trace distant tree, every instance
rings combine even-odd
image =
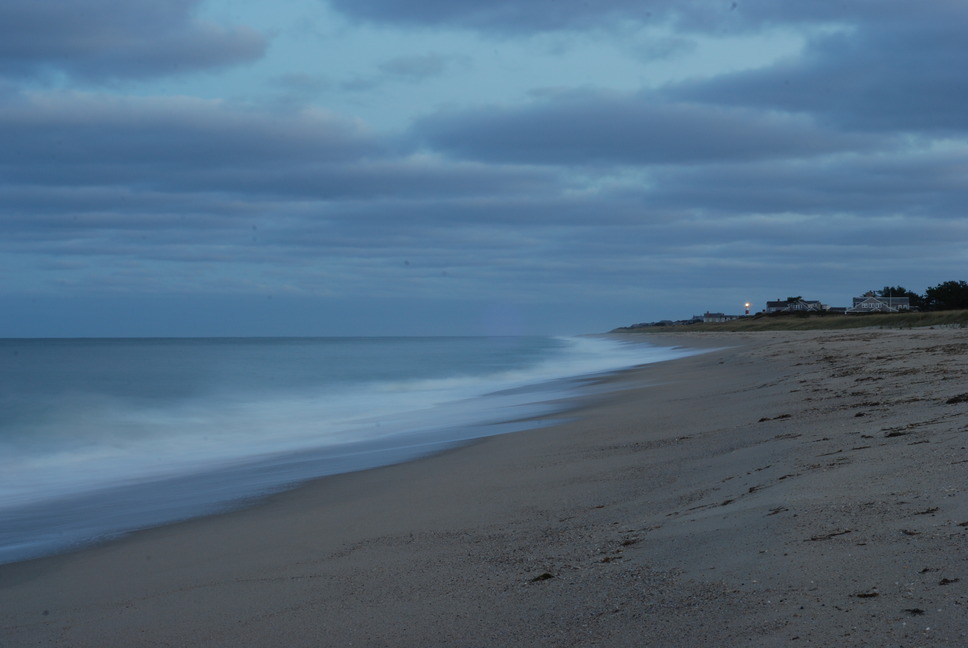
[[[927,288],[924,298],[926,310],[951,310],[968,309],[968,284],[964,281],[947,281],[935,286]]]
[[[793,297],[788,297],[786,301],[789,303],[790,302],[797,302],[803,299],[802,296],[791,296]]]
[[[873,291],[877,296],[884,297],[908,297],[912,310],[922,310],[924,307],[924,297],[917,293],[908,290],[902,286],[886,286],[878,291]]]

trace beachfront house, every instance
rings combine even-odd
[[[765,312],[770,313],[793,312],[819,312],[828,310],[829,307],[817,300],[805,300],[801,298],[781,300],[767,302]]]
[[[889,297],[878,296],[873,293],[867,293],[863,297],[853,297],[853,306],[847,309],[846,313],[850,314],[867,313],[895,313],[911,310],[909,297]]]
[[[729,315],[719,312],[707,312],[701,317],[701,321],[705,323],[718,323],[732,321],[740,318],[743,316],[737,315]]]

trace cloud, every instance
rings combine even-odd
[[[418,80],[435,77],[444,73],[452,62],[450,58],[439,54],[430,53],[422,55],[396,57],[386,61],[380,65],[380,70],[386,74],[402,78]]]
[[[219,192],[263,200],[376,200],[391,196],[410,199],[433,197],[441,200],[459,196],[514,195],[555,191],[559,182],[553,174],[538,170],[445,161],[415,154],[393,138],[375,134],[358,122],[317,110],[273,112],[246,109],[223,102],[182,97],[148,98],[125,98],[86,93],[32,93],[0,104],[0,173],[8,180],[7,197],[16,186],[98,188],[114,187],[130,192],[128,199],[138,192],[205,193]],[[78,204],[86,204],[92,194],[87,192]]]
[[[445,25],[478,29],[489,29],[517,32],[533,30],[561,29],[574,24],[590,16],[594,16],[596,21],[613,9],[626,3],[606,0],[593,6],[589,3],[566,0],[560,3],[543,0],[525,3],[500,0],[494,2],[482,3],[469,0],[420,0],[416,2],[401,3],[390,0],[330,0],[331,5],[345,14],[354,18],[375,22],[433,26]]]
[[[426,54],[394,57],[379,64],[375,73],[369,74],[357,74],[343,81],[340,85],[341,90],[353,93],[366,93],[383,87],[389,83],[416,83],[441,77],[457,65],[468,66],[467,58],[450,56],[434,53]]]
[[[0,8],[0,271],[20,279],[3,294],[162,294],[306,297],[384,314],[374,303],[542,303],[559,312],[604,312],[606,306],[642,313],[601,326],[730,307],[747,299],[803,293],[837,303],[873,286],[898,283],[917,289],[957,276],[964,266],[966,183],[964,49],[957,31],[968,16],[956,3],[842,2],[704,1],[513,2],[333,0],[348,16],[385,24],[355,34],[353,21],[337,21],[322,52],[366,52],[350,65],[316,66],[289,40],[260,68],[243,71],[250,104],[190,97],[107,94],[105,87],[149,94],[163,88],[120,82],[240,63],[260,57],[266,42],[252,31],[206,25],[193,18],[199,2],[11,1]],[[588,83],[627,88],[654,66],[691,65],[709,43],[702,36],[793,33],[805,45],[795,58],[745,71],[708,76],[642,90],[608,90]],[[579,70],[549,70],[549,42],[565,51],[580,39],[583,47],[610,49],[609,61],[632,57],[629,78],[597,75],[594,61]],[[362,122],[304,102],[342,101],[371,115],[423,106],[424,116],[398,134],[375,131]],[[25,90],[47,72],[65,89],[100,83],[100,92]],[[239,86],[234,76],[204,89],[215,97]],[[386,25],[434,29],[435,37],[386,29]],[[452,34],[448,28],[477,29],[484,37]],[[284,104],[259,93],[287,92]],[[345,97],[345,78],[361,93]]]
[[[843,275],[850,259],[862,260],[865,268],[885,268],[932,252],[933,268],[959,257],[956,209],[965,199],[958,171],[968,160],[959,146],[841,152],[844,135],[819,130],[804,119],[761,118],[745,109],[666,103],[641,95],[568,94],[504,112],[452,113],[420,123],[418,130],[434,148],[467,161],[456,162],[433,151],[420,156],[399,140],[373,133],[358,122],[319,111],[270,112],[192,98],[122,98],[95,94],[46,92],[21,95],[0,104],[0,173],[8,180],[0,190],[3,254],[23,260],[38,285],[76,290],[216,292],[277,291],[308,295],[411,296],[415,299],[527,299],[529,295],[595,294],[600,299],[632,300],[645,282],[683,290],[700,279],[713,291],[741,281],[755,287],[768,268],[771,282],[796,281],[807,258],[816,277]],[[530,128],[537,128],[545,143],[526,144]],[[916,285],[919,277],[898,277],[901,283]],[[708,278],[712,268],[721,268],[722,278]]]
[[[437,113],[415,123],[415,135],[432,148],[459,158],[500,162],[564,165],[623,164],[627,165],[678,164],[722,160],[744,161],[783,158],[809,157],[874,146],[875,140],[821,129],[805,118],[778,113],[664,100],[659,96],[648,94],[613,94],[586,92],[561,95],[552,99],[514,107],[496,107]]]
[[[936,134],[963,132],[968,126],[968,112],[962,109],[968,98],[968,77],[960,72],[968,66],[968,48],[964,48],[964,24],[968,23],[968,4],[943,2],[939,3],[898,5],[894,2],[877,9],[868,5],[870,18],[828,33],[814,34],[809,40],[801,57],[765,68],[684,83],[666,89],[667,93],[682,100],[809,114],[830,126],[857,131],[903,131]]]
[[[961,218],[968,191],[959,170],[968,166],[968,150],[925,150],[892,151],[867,155],[847,154],[826,159],[821,163],[808,160],[784,160],[746,164],[711,164],[653,170],[651,186],[641,194],[654,208],[687,209],[704,214],[729,216],[739,214],[779,215],[786,214],[870,217],[880,216],[948,219]]]
[[[252,29],[244,27],[224,27],[192,19],[192,13],[201,0],[174,0],[159,2],[152,0],[5,0],[0,6],[0,75],[25,78],[48,72],[61,72],[73,77],[91,80],[163,76],[255,61],[266,52],[266,40]]]
[[[376,136],[356,121],[313,110],[279,113],[254,111],[222,102],[185,98],[119,98],[92,93],[31,93],[0,104],[0,178],[0,222],[4,226],[6,251],[47,249],[53,254],[78,254],[98,257],[134,255],[170,258],[207,255],[214,249],[243,251],[257,239],[260,245],[285,239],[285,232],[301,232],[285,244],[297,247],[322,231],[330,242],[341,238],[323,225],[333,219],[352,232],[355,222],[366,223],[365,240],[375,246],[374,228],[384,235],[401,215],[412,211],[414,223],[420,218],[418,205],[439,206],[467,201],[485,206],[492,196],[555,195],[560,189],[557,175],[541,170],[451,162],[413,154],[390,139]]]
[[[344,162],[385,154],[388,147],[356,122],[316,110],[279,114],[262,113],[227,105],[219,101],[182,97],[145,98],[112,96],[79,92],[28,93],[0,104],[0,134],[5,144],[0,150],[0,162],[7,177],[33,183],[93,184],[127,182],[151,186],[164,184],[168,174],[203,172],[209,169],[272,168],[271,164],[318,164]]]
[[[332,6],[346,15],[359,20],[409,26],[462,28],[510,35],[569,30],[586,30],[628,22],[654,23],[671,22],[687,28],[713,30],[732,29],[742,21],[730,1],[703,2],[674,0],[601,0],[597,2],[582,0],[533,0],[527,3],[516,0],[495,0],[485,3],[468,0],[419,0],[403,3],[392,0],[328,0]]]
[[[680,33],[715,35],[738,34],[774,29],[809,31],[819,28],[842,27],[861,24],[878,25],[928,24],[940,20],[955,26],[963,24],[968,8],[956,2],[914,3],[904,0],[860,0],[846,4],[840,0],[814,0],[810,2],[778,2],[770,0],[601,0],[595,3],[584,0],[495,0],[485,3],[474,0],[415,0],[404,3],[393,0],[327,0],[330,5],[347,16],[357,20],[406,27],[455,28],[516,37],[539,33],[562,31],[592,31],[602,28],[612,29],[631,24],[668,26]]]

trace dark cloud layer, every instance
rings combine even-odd
[[[391,0],[330,0],[330,4],[347,15],[360,19],[384,23],[397,23],[407,25],[450,26],[518,32],[568,28],[589,21],[599,22],[603,16],[624,12],[631,3],[623,0],[606,0],[595,4],[574,0],[536,0],[532,2],[516,2],[504,0],[484,3],[471,0],[423,0],[416,2],[402,3]]]
[[[11,182],[27,186],[76,188],[111,187],[125,190],[205,193],[219,192],[249,197],[325,200],[363,198],[374,200],[388,196],[410,197],[512,194],[549,191],[557,184],[551,174],[530,170],[468,164],[445,164],[413,156],[393,140],[373,134],[354,121],[315,111],[275,114],[249,110],[211,101],[184,99],[121,99],[89,94],[41,93],[0,104],[0,174]],[[80,195],[78,205],[85,205],[91,194]]]
[[[380,65],[380,70],[389,75],[406,79],[417,80],[438,76],[444,73],[452,62],[448,57],[438,54],[430,54],[416,56],[406,56],[396,57],[387,61]]]
[[[807,119],[776,112],[765,112],[703,104],[672,103],[650,93],[632,96],[582,93],[531,105],[511,108],[485,108],[453,113],[439,113],[417,123],[415,132],[432,147],[459,157],[485,160],[564,165],[611,164],[676,164],[723,160],[746,161],[774,158],[810,157],[839,151],[869,148],[874,144],[873,140],[817,128]]]
[[[71,93],[37,93],[0,104],[0,132],[6,145],[0,149],[0,161],[8,176],[35,183],[43,182],[90,184],[126,182],[164,184],[168,178],[185,173],[251,168],[272,170],[273,165],[344,163],[386,152],[388,145],[349,120],[314,111],[281,115],[274,115],[225,106],[219,102],[184,98],[116,98],[102,95]]]
[[[0,6],[0,74],[18,77],[58,72],[82,78],[97,79],[148,77],[173,74],[252,61],[262,56],[266,47],[265,39],[252,29],[243,27],[227,28],[194,20],[191,15],[201,0],[5,0]]]
[[[861,24],[852,29],[817,37],[810,41],[803,57],[771,67],[685,84],[669,89],[670,94],[686,100],[697,100],[720,106],[724,104],[811,114],[829,125],[860,131],[919,131],[935,133],[960,132],[968,128],[968,76],[961,72],[968,67],[968,49],[964,45],[964,25],[968,23],[967,9],[959,16],[935,16],[936,20],[923,22],[911,15],[912,20],[886,24]]]
[[[720,34],[746,33],[769,27],[781,26],[796,29],[821,26],[894,25],[945,23],[954,25],[963,24],[968,10],[963,3],[947,0],[931,3],[913,3],[902,0],[813,0],[809,2],[779,2],[772,0],[604,0],[595,3],[584,0],[494,0],[485,4],[474,0],[419,0],[403,3],[392,0],[327,0],[329,4],[349,17],[378,23],[428,27],[454,27],[507,35],[513,35],[557,31],[584,31],[614,25],[621,22],[668,26],[691,33]]]
[[[526,2],[515,0],[496,0],[484,3],[473,0],[420,0],[404,3],[388,0],[329,0],[329,4],[350,17],[378,23],[430,27],[454,27],[508,35],[570,30],[586,30],[615,25],[630,21],[651,24],[674,24],[684,29],[721,32],[747,28],[744,13],[737,11],[739,4],[730,1],[662,0],[601,0],[597,2],[582,0],[533,0]],[[763,9],[771,10],[769,3],[752,12],[763,19]]]
[[[0,7],[0,162],[0,270],[16,269],[18,280],[5,294],[186,295],[201,304],[207,295],[325,300],[378,317],[382,304],[422,303],[437,314],[449,303],[541,303],[555,313],[578,311],[615,317],[599,327],[729,308],[750,299],[802,294],[843,303],[854,293],[891,283],[917,288],[963,276],[968,156],[966,54],[959,31],[968,18],[963,3],[835,2],[628,0],[448,1],[332,0],[348,16],[392,26],[475,29],[495,45],[545,32],[628,33],[629,23],[662,25],[666,38],[753,34],[777,27],[805,38],[801,54],[757,68],[629,92],[568,86],[523,100],[495,98],[491,105],[433,106],[399,133],[378,133],[350,116],[292,102],[285,108],[182,97],[125,97],[103,89],[133,79],[240,63],[260,56],[266,43],[256,32],[197,23],[192,16],[199,2],[13,0]],[[355,100],[390,100],[394,88],[484,64],[441,49],[436,53],[374,56],[370,75],[355,78]],[[339,91],[302,68],[285,78],[308,98]],[[45,73],[66,75],[65,91],[32,91]]]
[[[754,214],[758,215],[791,214],[866,217],[877,216],[950,219],[963,219],[963,206],[968,198],[968,188],[960,171],[968,165],[968,153],[922,151],[903,154],[844,155],[829,159],[820,164],[809,161],[784,161],[743,165],[717,164],[657,170],[653,173],[654,185],[643,198],[656,208],[680,209],[686,206],[695,212],[712,215]]]

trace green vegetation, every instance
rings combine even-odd
[[[711,331],[810,330],[866,328],[889,328],[898,329],[941,326],[967,328],[968,324],[968,281],[947,281],[926,289],[923,295],[899,286],[886,286],[880,290],[869,291],[865,296],[875,296],[883,298],[907,297],[912,312],[890,313],[856,313],[801,311],[764,313],[723,322],[712,322],[706,323],[682,321],[676,322],[646,323],[617,328],[613,332]],[[788,303],[798,302],[804,298],[798,296],[786,298]]]
[[[968,284],[964,281],[948,281],[935,286],[928,288],[923,299],[925,310],[938,311],[956,309],[968,309]]]
[[[882,289],[872,292],[881,297],[908,297],[911,309],[917,311],[932,311],[961,310],[968,309],[968,284],[964,281],[947,281],[934,286],[928,287],[923,295],[907,289],[901,286],[886,286]]]
[[[968,309],[968,284],[964,281],[947,281],[934,286],[928,287],[923,295],[906,289],[901,286],[886,286],[881,290],[873,292],[881,297],[908,297],[912,310],[921,311],[939,311]]]
[[[702,323],[668,326],[639,326],[618,328],[613,332],[639,332],[643,333],[699,331],[718,332],[734,332],[848,329],[869,327],[876,328],[904,329],[922,327],[968,327],[968,310],[939,311],[887,314],[863,314],[795,313],[762,314],[721,323]]]
[[[925,298],[924,296],[901,286],[886,286],[878,291],[873,292],[880,297],[908,297],[911,309],[916,311],[925,310]]]

